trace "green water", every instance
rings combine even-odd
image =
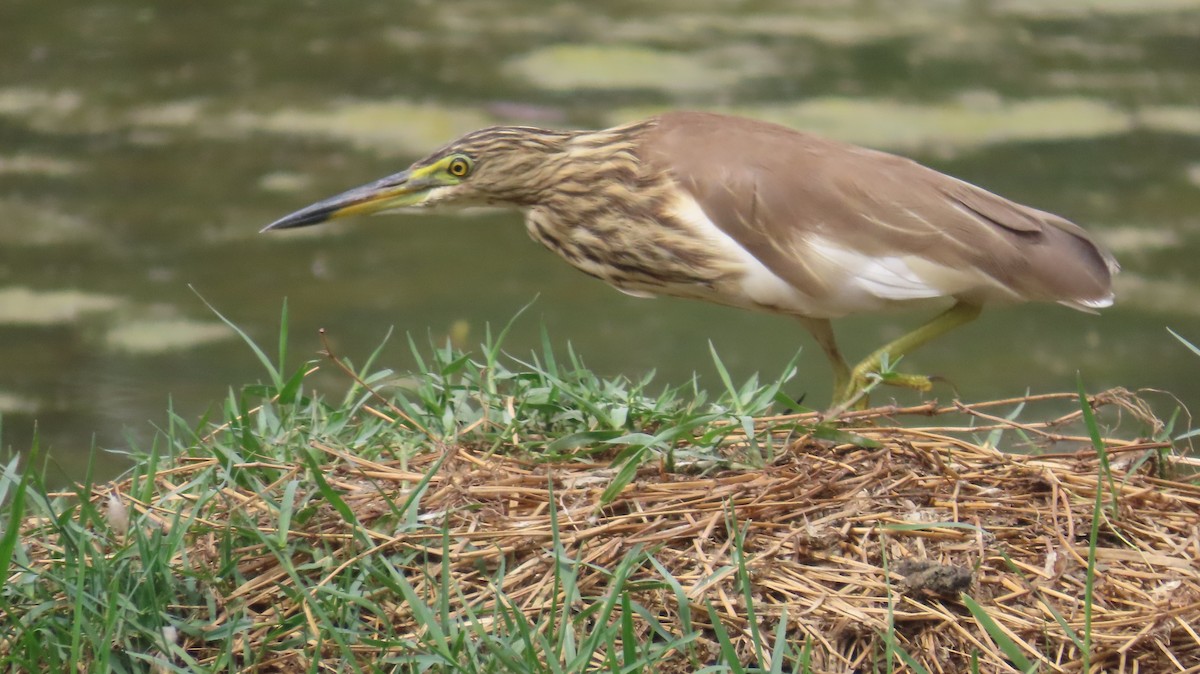
[[[703,108],[758,116],[907,155],[1022,202],[1065,215],[1093,230],[1123,263],[1116,307],[1096,317],[1049,305],[998,309],[909,359],[905,369],[945,374],[967,400],[1073,388],[1078,370],[1090,386],[1165,389],[1193,408],[1200,399],[1200,361],[1166,333],[1167,326],[1200,342],[1200,3],[1194,0],[1067,2],[625,2],[561,4],[531,1],[202,3],[5,1],[0,16],[0,445],[22,453],[34,437],[53,454],[57,475],[81,476],[90,449],[145,448],[169,404],[190,420],[219,403],[230,387],[264,377],[252,354],[206,307],[201,296],[267,347],[276,342],[281,305],[290,303],[293,364],[316,355],[322,326],[339,352],[361,362],[391,329],[440,338],[466,325],[471,343],[537,298],[515,327],[507,348],[519,356],[536,347],[541,324],[561,346],[570,341],[600,373],[639,375],[654,368],[662,382],[679,382],[696,370],[707,388],[719,387],[708,353],[711,340],[737,378],[777,372],[799,347],[806,349],[792,394],[828,399],[828,368],[801,328],[787,319],[674,300],[631,299],[579,274],[526,238],[516,213],[426,217],[389,216],[288,233],[258,235],[263,224],[319,198],[389,173],[459,133],[496,122],[597,128],[668,108]],[[838,326],[845,351],[858,355],[925,317],[902,314],[848,319]],[[412,365],[403,339],[392,339],[380,363],[403,371]],[[315,379],[332,392],[345,387],[345,380],[326,367]],[[98,473],[111,476],[122,460],[101,451]],[[1170,398],[1157,396],[1160,412],[1172,411]]]

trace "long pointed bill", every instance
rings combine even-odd
[[[308,206],[267,225],[261,231],[303,227],[351,215],[362,215],[412,206],[424,200],[430,190],[443,184],[417,171],[405,171],[350,190]]]

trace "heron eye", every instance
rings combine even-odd
[[[450,175],[460,178],[467,176],[470,171],[471,167],[469,160],[464,157],[454,157],[447,166],[447,170]]]

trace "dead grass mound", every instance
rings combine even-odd
[[[1186,474],[1195,466],[1185,457],[1166,457],[1163,443],[1140,439],[1105,439],[1111,476],[1107,478],[1088,438],[1077,434],[1079,412],[1036,423],[1009,421],[990,412],[1013,407],[1012,400],[981,404],[878,409],[845,415],[841,429],[863,439],[857,443],[820,440],[804,431],[815,415],[759,419],[757,429],[772,436],[776,457],[765,467],[687,474],[648,462],[612,503],[599,502],[613,472],[607,463],[542,463],[460,445],[394,462],[370,462],[318,443],[313,446],[335,459],[325,477],[366,527],[390,511],[381,500],[403,498],[445,452],[449,453],[430,481],[419,505],[424,516],[449,527],[449,570],[464,599],[482,616],[496,596],[489,571],[504,566],[502,589],[509,602],[533,618],[555,606],[551,514],[555,512],[561,545],[579,560],[580,591],[601,593],[611,570],[637,545],[649,550],[682,586],[702,635],[691,655],[670,656],[660,669],[686,672],[718,649],[705,602],[713,606],[745,662],[754,661],[746,596],[738,585],[739,567],[749,573],[753,614],[768,638],[785,610],[789,636],[812,641],[814,672],[874,671],[888,635],[931,672],[968,672],[975,653],[982,671],[1012,671],[1009,657],[967,605],[973,599],[1041,672],[1080,671],[1090,537],[1097,490],[1101,492],[1091,615],[1091,671],[1200,673],[1200,485]],[[311,518],[297,534],[336,542],[336,564],[399,550],[425,551],[428,568],[409,568],[409,582],[432,602],[444,548],[440,525],[426,533],[372,534],[373,548],[350,535],[344,519],[330,507]],[[257,578],[221,598],[277,615],[297,615],[308,610],[292,599],[293,580],[266,549],[245,549],[239,565]],[[1136,397],[1117,390],[1096,396],[1092,405],[1129,427],[1153,428],[1155,424]],[[680,613],[676,594],[658,587],[634,593],[667,626]],[[158,475],[158,492],[168,495],[208,462],[195,459]],[[261,506],[259,493],[224,493],[228,510],[254,514]],[[390,597],[394,622],[402,632],[421,632],[401,597]],[[1028,397],[1022,419],[1035,418],[1039,406],[1063,408],[1068,396]],[[148,510],[164,518],[169,503],[186,510],[194,500],[179,492]],[[186,645],[198,660],[222,644],[197,642]],[[289,668],[286,650],[263,645],[280,669]],[[1013,455],[988,445],[998,436],[1003,447],[1041,453]],[[636,570],[648,580],[661,579],[649,568]],[[212,541],[197,540],[195,557]]]

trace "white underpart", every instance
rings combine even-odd
[[[1115,294],[1110,293],[1109,295],[1103,298],[1094,300],[1060,300],[1059,304],[1088,313],[1095,313],[1095,310],[1110,307],[1114,302]]]
[[[807,239],[807,247],[811,255],[821,258],[832,271],[841,273],[846,276],[847,294],[858,292],[886,300],[909,300],[939,297],[948,294],[946,289],[938,286],[915,271],[913,267],[925,261],[913,256],[870,256],[840,246],[821,237],[813,236]],[[926,269],[937,276],[938,269]],[[943,282],[956,280],[946,277]],[[926,263],[926,267],[937,266]]]
[[[825,261],[825,268],[832,277],[843,276],[842,306],[855,307],[852,311],[874,310],[898,303],[939,298],[968,297],[974,301],[1009,302],[1019,299],[1013,292],[990,276],[974,268],[958,269],[942,265],[918,255],[874,256],[852,250],[817,236],[807,238],[807,247],[810,257],[818,257]],[[820,269],[822,265],[814,264],[815,268]]]
[[[638,298],[649,299],[657,298],[657,295],[651,292],[647,291],[628,288],[623,288],[616,286],[612,286],[621,292],[627,295]]]
[[[819,236],[798,237],[793,244],[793,255],[804,260],[807,266],[823,283],[806,294],[772,271],[712,222],[694,199],[684,198],[677,206],[677,215],[694,229],[695,234],[705,238],[744,268],[739,288],[742,299],[726,296],[719,300],[750,307],[764,308],[807,316],[830,318],[861,312],[876,311],[904,303],[967,294],[1000,299],[1009,294],[997,283],[980,272],[956,270],[914,255],[896,256],[874,256],[850,249]]]
[[[679,220],[689,226],[697,237],[707,239],[714,249],[723,251],[726,258],[735,261],[744,270],[737,293],[711,299],[747,308],[766,308],[808,316],[817,316],[820,312],[817,302],[774,273],[730,236],[714,224],[696,201],[689,196],[682,196],[673,208]]]

